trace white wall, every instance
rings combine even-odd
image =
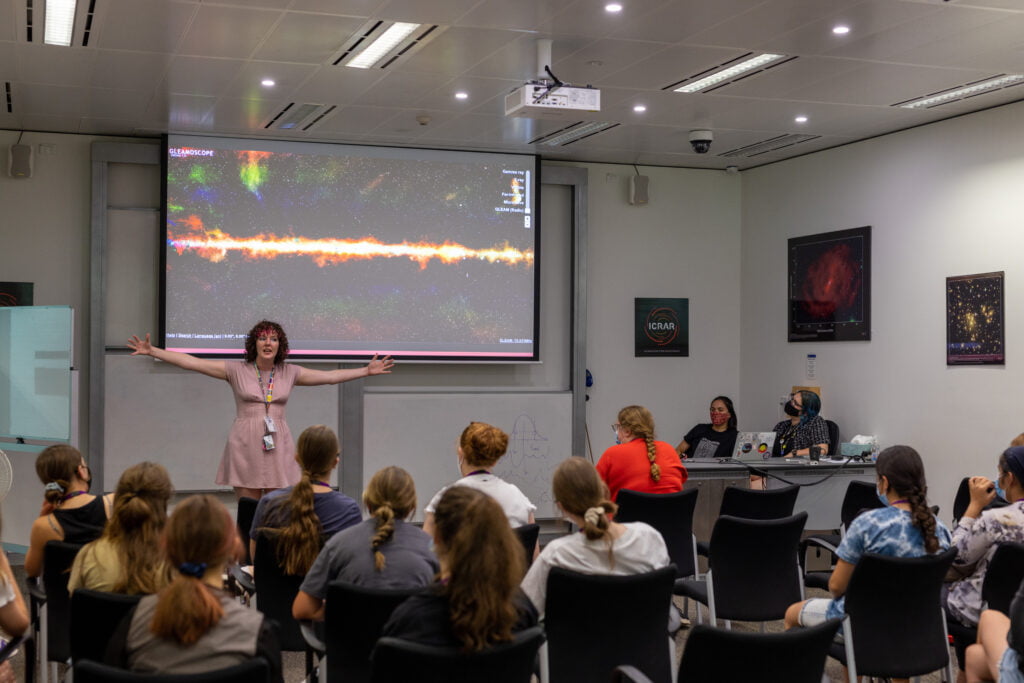
[[[752,170],[743,174],[741,373],[743,406],[767,429],[778,417],[778,397],[794,384],[805,383],[805,354],[817,353],[817,381],[823,392],[823,414],[839,422],[844,440],[856,433],[877,434],[884,445],[903,443],[916,447],[925,459],[932,503],[942,505],[941,516],[948,522],[955,488],[964,475],[995,473],[997,456],[1024,427],[1019,391],[1024,384],[1021,301],[1024,296],[1024,207],[1020,197],[1024,183],[1024,103],[1019,103]],[[787,343],[786,264],[787,237],[872,225],[872,338],[870,342],[820,343]],[[1006,270],[1006,366],[947,367],[945,363],[945,278],[949,276]]]
[[[739,329],[740,177],[715,171],[646,167],[639,170],[650,177],[650,203],[635,207],[627,202],[628,177],[635,172],[629,165],[586,164],[589,182],[587,365],[596,379],[587,406],[589,433],[595,459],[615,441],[610,427],[621,407],[634,403],[648,407],[655,417],[658,437],[675,445],[694,424],[708,421],[708,407],[714,395],[725,394],[737,399],[740,385],[739,358]],[[689,297],[690,355],[685,358],[634,358],[634,297]],[[736,409],[742,420],[744,405],[737,401]]]

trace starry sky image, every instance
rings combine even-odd
[[[166,327],[168,346],[202,348],[219,334],[233,347],[254,322],[267,317],[285,325],[293,349],[344,348],[362,350],[379,348],[400,353],[404,349],[491,351],[518,346],[531,349],[534,326],[535,228],[524,224],[525,170],[534,171],[533,156],[507,157],[491,162],[469,160],[424,160],[362,155],[307,154],[246,150],[176,148],[169,154],[167,172]],[[318,253],[319,244],[345,253]]]
[[[947,363],[992,363],[1001,364],[1005,362],[1003,308],[1003,272],[947,278],[946,290],[947,312]]]

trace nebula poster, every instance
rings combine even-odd
[[[807,341],[855,341],[870,340],[870,272],[871,228],[867,226],[858,228],[788,239],[788,292],[789,296],[788,329],[788,340],[792,342]]]
[[[1004,271],[980,274],[946,277],[947,338],[947,365],[978,364],[1005,364],[1004,325]]]

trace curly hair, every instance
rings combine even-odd
[[[655,462],[656,448],[654,440],[655,428],[653,417],[649,410],[644,407],[636,405],[632,405],[622,408],[619,412],[617,418],[620,425],[636,437],[644,438],[647,449],[647,455],[650,465],[650,476],[653,481],[658,482],[661,474],[659,465]]]
[[[482,422],[471,422],[464,430],[460,436],[459,445],[468,464],[475,467],[491,467],[505,454],[509,440],[508,434],[496,427]]]
[[[287,336],[282,326],[278,323],[266,320],[261,320],[248,332],[245,342],[245,362],[254,362],[258,355],[257,348],[257,340],[261,334],[268,333],[276,335],[279,343],[278,350],[274,360],[275,365],[284,362],[289,352],[289,345]]]

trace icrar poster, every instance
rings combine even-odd
[[[947,365],[980,364],[1005,365],[1004,294],[1004,271],[980,274],[946,277],[947,338]]]
[[[635,298],[635,357],[676,356],[689,356],[688,319],[688,298]]]

